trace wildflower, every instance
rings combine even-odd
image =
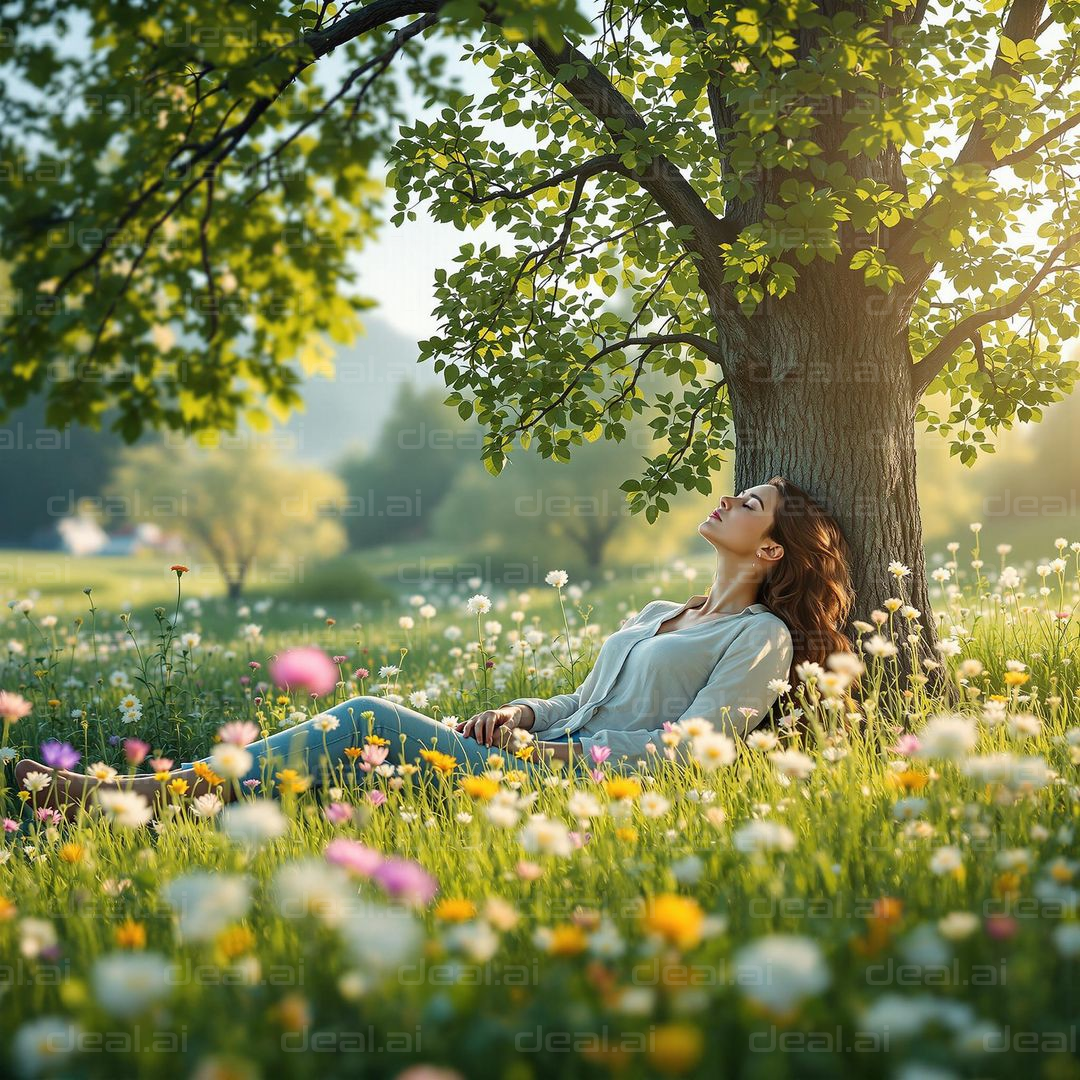
[[[256,847],[285,835],[289,827],[289,820],[282,812],[276,802],[268,799],[234,803],[226,806],[221,815],[221,832],[236,843]]]
[[[351,873],[361,877],[369,877],[384,861],[382,853],[357,841],[339,837],[329,842],[323,855],[328,862],[342,867]]]
[[[545,577],[545,582],[557,588],[562,588],[568,583],[568,575],[566,571],[558,570],[552,570],[547,573]]]
[[[737,983],[745,996],[774,1014],[787,1014],[806,997],[819,993],[830,985],[831,976],[820,947],[811,939],[800,935],[782,934],[769,935],[742,946],[733,957]]]
[[[99,804],[112,822],[126,828],[136,828],[148,823],[153,818],[153,810],[145,797],[133,791],[98,789],[94,793]]]
[[[671,1022],[655,1026],[650,1032],[648,1059],[658,1072],[666,1076],[688,1073],[700,1062],[704,1052],[704,1035],[700,1029],[686,1022]]]
[[[468,795],[474,799],[488,801],[494,797],[500,790],[498,782],[485,776],[470,775],[462,778],[459,782],[459,787]]]
[[[76,864],[82,861],[86,850],[83,845],[73,842],[67,842],[58,849],[58,855],[61,860],[69,864]]]
[[[17,693],[0,690],[0,718],[6,723],[12,723],[27,716],[32,710],[32,703]]]
[[[260,733],[258,726],[250,721],[233,721],[222,725],[217,732],[219,738],[223,742],[243,747],[249,745],[259,739]]]
[[[276,773],[276,777],[279,782],[277,786],[280,793],[285,794],[298,794],[308,789],[311,783],[310,778],[301,776],[297,770],[290,768],[286,768]]]
[[[567,827],[561,822],[551,820],[542,815],[534,815],[521,831],[519,839],[524,849],[532,854],[537,852],[565,857],[569,856],[573,850]]]
[[[321,713],[312,718],[311,722],[313,727],[320,732],[329,732],[337,729],[340,723],[339,718],[331,713]]]
[[[207,819],[221,812],[224,806],[222,799],[215,793],[206,793],[193,799],[190,805],[190,810],[193,816],[199,819]]]
[[[246,915],[251,903],[251,880],[244,876],[199,870],[182,875],[165,883],[160,892],[162,900],[173,908],[178,918],[178,928],[182,939],[186,941],[211,941],[228,925],[241,919]]]
[[[962,854],[956,846],[944,846],[936,849],[931,858],[929,865],[931,871],[938,876],[948,874],[958,877],[962,876],[964,868]]]
[[[251,770],[254,760],[252,754],[242,747],[230,742],[222,742],[215,745],[210,755],[213,769],[223,778],[232,780],[241,778]]]
[[[304,646],[286,650],[270,664],[270,677],[277,686],[289,689],[302,689],[320,697],[330,693],[337,684],[339,672],[336,666],[326,654],[314,646]]]
[[[23,786],[25,790],[31,793],[36,793],[41,791],[48,787],[52,780],[51,774],[35,770],[26,774],[23,779]]]
[[[332,802],[324,809],[324,814],[328,821],[332,824],[338,825],[343,824],[351,820],[353,816],[353,809],[350,805],[339,802]]]
[[[209,765],[201,761],[197,761],[193,763],[192,767],[198,777],[204,780],[208,785],[215,786],[220,785],[224,783],[224,778],[216,773]]]
[[[450,922],[462,922],[475,917],[477,913],[476,905],[470,900],[458,898],[444,898],[433,908],[433,914],[436,918]]]
[[[419,905],[428,904],[438,888],[438,883],[422,866],[408,859],[392,857],[384,860],[373,871],[372,878],[391,896]]]
[[[41,744],[42,759],[44,763],[52,768],[72,770],[81,758],[81,754],[77,751],[69,743],[56,740],[50,740]]]
[[[188,782],[184,778],[176,777],[168,785],[168,789],[171,794],[177,797],[181,797],[187,793],[189,788]]]
[[[420,750],[420,756],[442,775],[448,775],[455,768],[458,763],[456,758],[452,755],[448,754],[432,749],[424,749]]]
[[[740,827],[733,836],[733,844],[737,850],[747,853],[775,850],[788,853],[794,849],[796,842],[795,834],[787,827],[779,823],[763,820],[750,820]]]
[[[736,757],[736,749],[734,741],[724,733],[718,732],[709,732],[693,739],[691,746],[692,757],[704,768],[710,770],[733,763]]]
[[[145,947],[147,939],[145,925],[128,916],[125,920],[114,929],[113,936],[115,944],[120,948],[141,949]]]
[[[975,722],[970,718],[956,714],[939,714],[930,717],[922,730],[920,738],[921,745],[915,756],[957,761],[967,756],[975,747],[978,736]]]
[[[63,1016],[49,1014],[23,1023],[16,1031],[11,1042],[11,1059],[20,1075],[29,1077],[55,1072],[63,1067],[66,1059],[80,1046],[84,1033],[82,1026],[75,1021]]]
[[[486,596],[482,594],[476,594],[467,601],[466,610],[467,614],[485,614],[491,610],[492,604],[490,599]]]
[[[641,784],[637,779],[622,777],[616,777],[604,781],[604,787],[607,795],[614,800],[635,798],[641,794],[642,790]]]
[[[647,792],[641,796],[639,804],[642,813],[648,817],[661,817],[670,810],[671,804],[669,800],[658,792]]]
[[[382,790],[376,789],[368,790],[367,796],[368,802],[373,806],[377,807],[383,805],[387,800],[387,795]]]
[[[806,754],[794,749],[774,751],[768,755],[774,766],[781,775],[801,779],[806,779],[816,767],[814,761]]]
[[[645,908],[644,920],[646,927],[669,943],[685,949],[694,947],[701,941],[704,918],[704,913],[695,899],[671,893],[664,893],[649,899]]]
[[[137,1016],[169,995],[173,988],[168,962],[162,954],[119,952],[98,957],[95,961],[91,973],[94,1000],[112,1015],[124,1018]]]

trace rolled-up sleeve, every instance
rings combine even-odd
[[[555,695],[547,698],[526,696],[518,697],[504,703],[505,705],[524,704],[531,708],[536,718],[532,730],[542,731],[565,720],[580,708],[583,687],[602,662],[603,645],[592,670],[574,692]],[[651,601],[638,613],[626,621],[619,629],[625,629],[640,622],[655,601]]]
[[[792,637],[787,627],[779,618],[759,625],[750,625],[732,642],[714,668],[708,680],[676,722],[698,716],[711,721],[715,730],[736,737],[743,737],[760,723],[779,696],[779,690],[769,688],[770,681],[787,679],[793,655]],[[749,716],[739,712],[740,708],[753,709]]]

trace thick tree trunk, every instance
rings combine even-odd
[[[914,670],[926,676],[922,658],[935,659],[936,630],[928,592],[920,510],[916,491],[915,400],[909,385],[906,334],[896,334],[894,312],[885,312],[886,298],[869,296],[854,274],[842,274],[838,266],[802,275],[797,291],[756,314],[759,352],[768,362],[733,364],[728,376],[736,441],[735,490],[761,483],[778,473],[805,489],[835,516],[850,546],[851,570],[857,601],[850,619],[871,622],[870,613],[892,595],[917,608],[922,631]],[[905,636],[910,625],[898,614],[892,617],[897,633],[899,689],[910,688]],[[898,582],[887,569],[893,559],[910,568],[911,574]],[[843,629],[855,642],[858,634],[850,624]],[[938,689],[935,675],[926,690]]]

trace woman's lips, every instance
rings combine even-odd
[[[715,510],[710,513],[710,517],[717,519],[722,521],[722,519],[718,512]]]

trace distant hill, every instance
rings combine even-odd
[[[432,387],[447,388],[441,374],[433,371],[430,363],[417,364],[417,344],[372,313],[366,311],[362,316],[367,332],[348,347],[340,350],[335,357],[336,376],[332,379],[319,375],[305,377],[303,392],[307,410],[293,416],[288,423],[274,427],[274,445],[281,445],[283,453],[300,460],[332,468],[351,445],[366,451],[373,447],[403,382],[412,382],[417,390]]]

